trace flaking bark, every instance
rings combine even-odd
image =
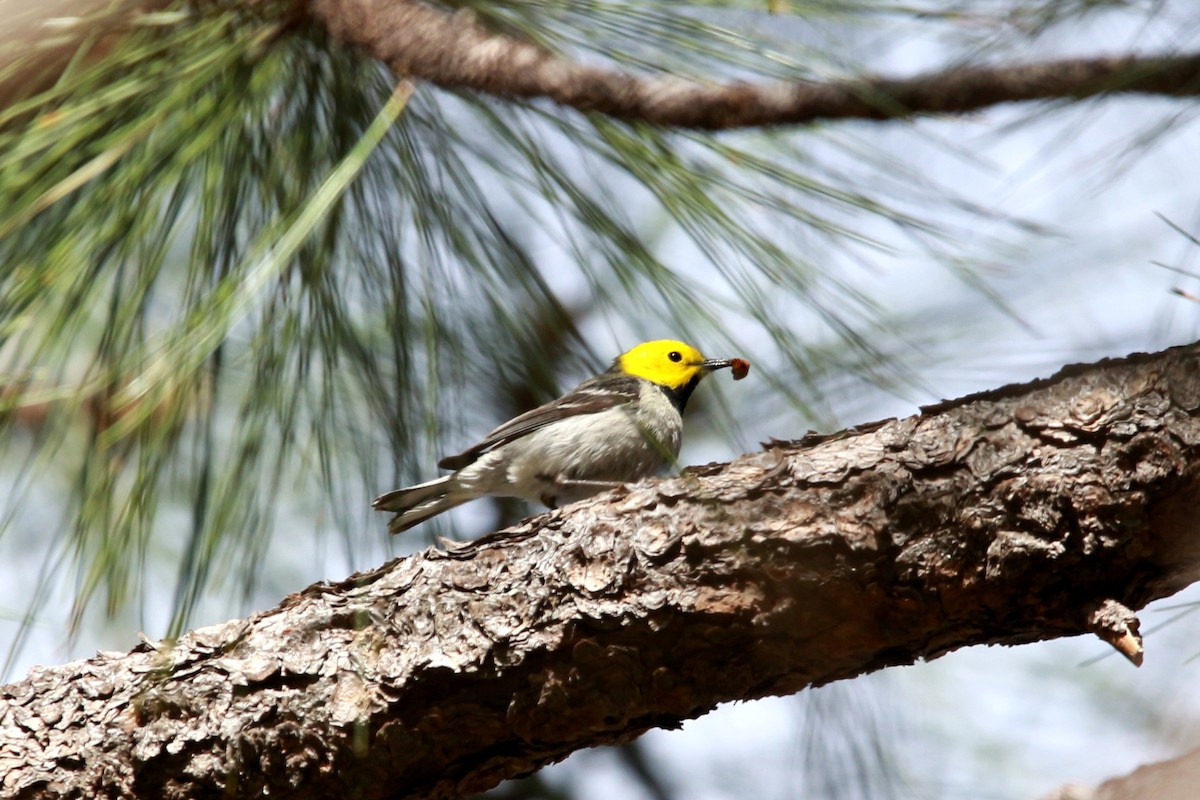
[[[577,748],[628,740],[651,727],[671,728],[724,702],[780,694],[982,643],[1014,644],[1092,631],[1141,655],[1134,610],[1194,582],[1200,569],[1200,345],[1066,369],[1054,378],[941,404],[916,416],[788,442],[667,480],[646,482],[545,514],[475,542],[415,555],[337,583],[319,583],[246,620],[195,630],[172,645],[157,643],[43,670],[0,690],[0,796],[21,798],[278,796],[348,798],[461,797],[562,758]]]

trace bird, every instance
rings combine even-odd
[[[607,370],[590,378],[561,397],[509,420],[460,453],[442,458],[437,466],[454,472],[426,482],[381,494],[371,505],[376,510],[395,513],[387,528],[394,535],[470,500],[484,496],[515,497],[554,508],[661,472],[675,461],[681,447],[682,413],[695,388],[709,372],[729,367],[736,381],[748,374],[750,363],[743,358],[707,359],[695,348],[676,339],[643,342],[616,357]]]

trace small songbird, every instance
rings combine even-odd
[[[437,465],[454,473],[417,485],[388,492],[373,500],[373,509],[397,513],[388,524],[390,533],[399,533],[462,503],[483,496],[517,497],[553,508],[663,471],[679,454],[682,431],[682,413],[693,390],[708,372],[729,367],[736,381],[746,376],[750,365],[743,359],[705,359],[698,350],[680,341],[660,340],[643,343],[618,356],[607,371],[588,379],[564,396],[512,419],[489,433],[483,440],[459,454],[443,458]]]

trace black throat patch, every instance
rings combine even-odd
[[[659,384],[658,386],[668,398],[678,411],[682,414],[691,395],[703,376],[703,372],[697,372],[687,383],[680,387],[676,388],[672,388]]]

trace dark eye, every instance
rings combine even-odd
[[[669,360],[673,362],[679,362],[682,360],[682,356],[680,352],[676,351],[671,351],[668,355]]]

